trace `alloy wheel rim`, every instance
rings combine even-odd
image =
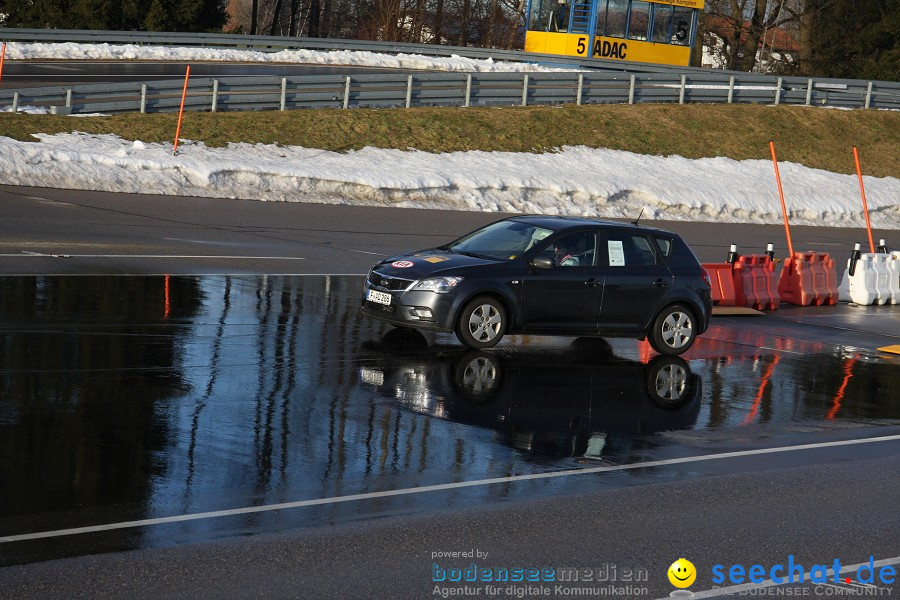
[[[470,314],[468,322],[469,332],[474,339],[479,342],[489,342],[495,339],[499,335],[502,322],[499,311],[493,305],[487,304],[483,304],[474,309]]]
[[[693,333],[691,320],[686,313],[678,311],[672,313],[664,320],[661,333],[663,341],[670,347],[675,349],[680,348],[686,345],[692,337]]]
[[[462,379],[462,385],[465,391],[473,395],[481,395],[492,391],[496,383],[497,375],[497,369],[493,362],[484,357],[479,357],[467,363]]]
[[[687,376],[684,368],[678,365],[667,365],[661,369],[656,378],[656,390],[657,396],[666,400],[679,400],[683,396],[686,385]]]

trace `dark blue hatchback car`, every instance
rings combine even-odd
[[[453,331],[464,345],[484,349],[496,345],[504,334],[522,334],[648,338],[653,348],[663,354],[682,354],[708,326],[711,310],[710,282],[695,255],[677,234],[648,227],[582,218],[542,216],[518,216],[495,222],[443,246],[381,261],[369,271],[363,295],[363,313],[401,327]]]

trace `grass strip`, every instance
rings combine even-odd
[[[855,173],[851,147],[858,146],[865,175],[900,177],[900,111],[842,110],[788,106],[639,104],[615,105],[465,108],[357,109],[346,110],[324,109],[277,112],[186,113],[181,137],[218,147],[234,142],[291,145],[342,152],[366,147],[414,149],[431,152],[477,151],[544,152],[575,145],[614,149],[650,155],[679,155],[687,158],[726,157],[733,159],[769,159],[768,140],[775,140],[779,159],[839,173]],[[66,116],[10,114],[0,114],[0,135],[24,141],[36,141],[32,134],[80,131],[93,134],[115,134],[125,139],[149,142],[173,142],[177,116],[173,114],[129,114],[78,119]]]

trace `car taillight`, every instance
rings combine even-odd
[[[701,267],[702,275],[703,278],[707,284],[711,287],[711,280],[710,276],[708,272],[705,268]]]

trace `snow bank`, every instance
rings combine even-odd
[[[434,57],[412,54],[393,55],[359,51],[345,51],[287,50],[271,52],[217,48],[199,48],[127,45],[62,43],[18,43],[8,43],[7,60],[44,59],[88,60],[133,60],[191,62],[242,62],[266,64],[280,63],[322,65],[335,65],[459,72],[539,72],[567,70],[544,67],[533,64],[474,59],[457,56],[445,57]]]
[[[346,153],[271,145],[232,144],[227,148],[208,148],[201,143],[180,143],[178,156],[172,156],[172,144],[148,144],[123,140],[115,136],[72,133],[40,136],[40,143],[22,142],[0,137],[0,183],[133,193],[153,193],[280,201],[634,218],[644,209],[643,219],[768,223],[782,223],[771,161],[759,160],[736,161],[726,158],[690,160],[678,156],[662,157],[570,146],[555,153],[535,154],[473,151],[441,154],[368,148]],[[863,226],[857,178],[782,162],[780,169],[792,223],[825,226]],[[900,179],[864,177],[873,227],[900,229]]]

